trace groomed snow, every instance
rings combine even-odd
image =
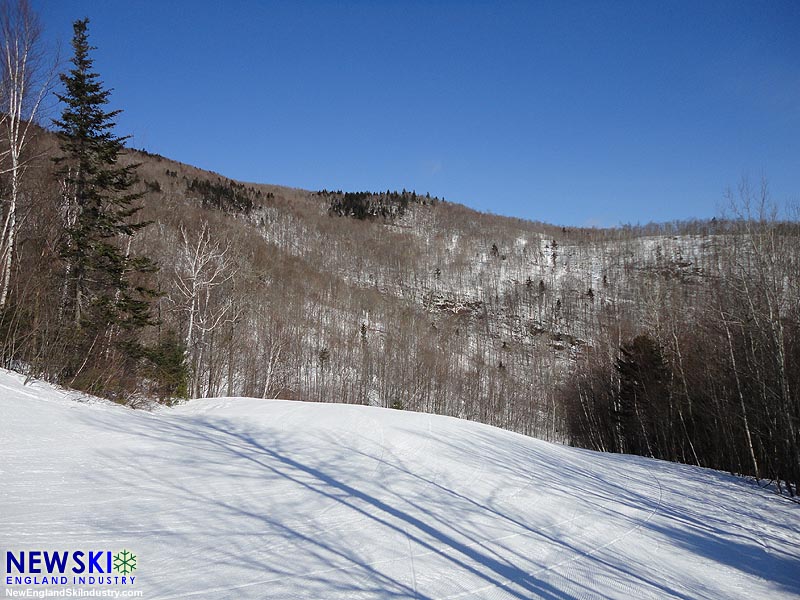
[[[137,586],[145,598],[345,598],[681,598],[796,598],[800,589],[800,506],[744,481],[716,472],[630,456],[606,455],[550,444],[486,426],[444,417],[359,406],[238,399],[195,400],[172,410],[135,411],[100,401],[86,401],[39,382],[23,385],[23,377],[2,370],[0,374],[0,550],[56,549],[126,548],[138,554]]]

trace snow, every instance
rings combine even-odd
[[[796,598],[800,592],[800,505],[724,473],[630,456],[602,454],[555,445],[458,419],[369,407],[234,398],[194,400],[176,408],[141,412],[68,393],[38,381],[23,385],[24,377],[2,370],[0,380],[0,550],[19,550],[129,549],[139,556],[135,587],[146,598],[682,598]]]

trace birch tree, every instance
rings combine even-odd
[[[229,242],[223,247],[213,239],[207,222],[203,222],[200,230],[196,236],[189,235],[185,227],[180,226],[179,258],[175,274],[175,281],[179,297],[177,301],[179,309],[185,314],[186,322],[185,344],[186,359],[192,370],[192,393],[199,396],[199,386],[206,336],[222,325],[228,322],[232,312],[232,304],[229,300],[218,305],[214,303],[212,296],[213,290],[229,281],[234,275],[233,262],[229,253],[231,247]]]
[[[33,12],[27,0],[3,0],[0,4],[0,50],[2,61],[0,68],[0,109],[4,147],[2,157],[3,162],[1,172],[9,175],[9,190],[3,199],[2,228],[0,232],[0,312],[7,306],[18,226],[21,197],[21,183],[28,162],[24,157],[24,152],[32,136],[31,128],[35,121],[41,105],[53,79],[53,70],[44,74],[41,29],[37,15]]]

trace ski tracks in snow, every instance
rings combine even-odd
[[[0,532],[11,535],[17,545],[130,544],[142,558],[140,582],[147,598],[259,598],[269,597],[470,599],[533,598],[796,598],[800,552],[797,506],[776,505],[768,491],[743,489],[737,480],[690,467],[617,455],[602,455],[545,443],[473,423],[431,415],[356,406],[213,398],[149,414],[95,402],[66,401],[63,391],[43,385],[23,386],[16,375],[0,376],[0,452],[4,453],[0,506]],[[199,555],[213,568],[197,569]]]

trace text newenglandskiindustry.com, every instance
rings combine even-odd
[[[5,598],[139,598],[143,597],[143,590],[108,590],[72,588],[67,588],[58,590],[25,588],[27,589],[15,589],[5,588]]]

